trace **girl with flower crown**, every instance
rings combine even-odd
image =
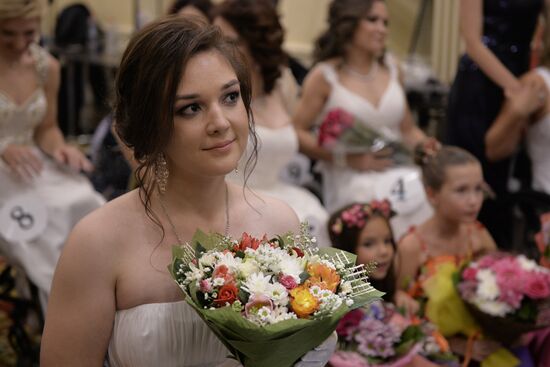
[[[419,324],[420,320],[415,316],[419,309],[419,303],[401,289],[396,289],[396,281],[395,262],[396,246],[389,220],[394,215],[389,200],[366,203],[356,203],[346,206],[332,215],[329,221],[329,234],[334,247],[357,254],[357,263],[369,264],[376,263],[376,267],[370,275],[370,282],[377,289],[385,292],[384,300],[389,303],[394,303],[398,310],[404,311],[405,317],[394,311],[392,305],[383,304],[371,306],[384,312],[396,313],[387,321],[391,324],[404,325]],[[420,348],[417,346],[401,357],[394,365],[405,366],[435,366],[435,364],[420,355]],[[331,365],[336,367],[345,366],[368,366],[363,358],[358,358],[356,354],[345,351],[340,351],[331,358]],[[353,319],[359,328],[359,321],[363,316],[357,319],[359,312],[354,311],[346,316],[340,323],[338,328],[339,336],[347,340],[346,333],[353,329]],[[447,342],[433,329],[432,340],[438,344],[440,351],[445,352],[448,348]],[[390,336],[382,335],[385,339]]]
[[[395,284],[394,257],[396,250],[395,242],[389,220],[394,214],[389,201],[372,201],[368,204],[356,203],[346,206],[332,215],[329,221],[328,228],[331,241],[334,247],[356,254],[358,264],[362,263],[366,265],[372,262],[376,262],[376,268],[371,275],[371,284],[377,289],[386,293],[384,299],[389,302],[393,302],[399,307],[403,308],[408,313],[413,314],[418,311],[418,303],[402,290],[396,290]]]

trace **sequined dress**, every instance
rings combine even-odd
[[[46,51],[33,44],[31,51],[34,57],[39,85],[29,98],[21,104],[17,104],[10,96],[0,90],[0,147],[12,144],[24,144],[32,147],[43,163],[43,168],[39,176],[30,181],[23,181],[16,178],[5,163],[0,158],[0,209],[15,198],[32,194],[46,209],[46,227],[37,237],[26,240],[7,239],[5,235],[0,234],[0,254],[8,258],[11,263],[22,267],[29,278],[39,289],[43,302],[48,296],[56,264],[68,235],[76,223],[84,216],[104,203],[103,197],[94,191],[87,178],[58,165],[35,145],[33,138],[34,129],[43,121],[48,106],[43,86],[47,78],[48,55]]]

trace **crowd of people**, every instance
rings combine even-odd
[[[440,264],[459,264],[493,252],[514,250],[535,258],[527,242],[536,229],[516,227],[511,201],[518,192],[533,193],[550,207],[550,116],[550,28],[543,25],[547,10],[542,0],[460,0],[460,31],[466,46],[450,91],[445,137],[433,138],[417,126],[407,102],[399,63],[387,48],[389,16],[385,0],[334,0],[329,4],[327,27],[314,44],[313,65],[303,80],[303,67],[283,50],[284,33],[274,0],[224,0],[214,5],[208,0],[175,0],[166,15],[134,33],[122,57],[115,81],[111,131],[134,174],[127,192],[109,202],[93,188],[87,176],[95,168],[79,149],[66,142],[56,120],[61,66],[38,42],[41,16],[40,0],[1,0],[0,13],[0,255],[38,290],[45,321],[41,343],[41,366],[238,366],[221,342],[183,298],[168,272],[172,245],[188,242],[197,228],[238,238],[243,231],[258,237],[299,230],[299,222],[307,222],[319,245],[355,253],[360,264],[378,263],[370,282],[407,317],[426,317],[424,285]],[[451,352],[471,365],[498,366],[490,357],[503,348],[510,351],[506,366],[550,366],[549,329],[541,329],[508,346],[490,338],[455,334],[445,335]],[[308,160],[322,190],[298,185],[281,174],[295,157]],[[335,334],[295,362],[298,367],[325,366],[337,347]],[[531,40],[540,26],[544,46],[539,66],[530,68]],[[360,132],[362,141],[343,140],[350,131]],[[433,366],[435,362],[417,358],[412,366]]]

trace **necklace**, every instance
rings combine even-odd
[[[363,73],[358,71],[346,63],[343,64],[344,70],[349,74],[363,82],[369,82],[373,80],[376,73],[377,73],[378,69],[378,62],[374,61],[375,62],[372,62],[368,72],[367,73]]]
[[[163,211],[163,212],[166,217],[177,240],[179,245],[183,245],[184,242],[177,231],[175,226],[169,215],[162,199],[161,195],[159,195],[159,202]],[[226,221],[225,225],[224,236],[227,237],[229,233],[230,226],[229,215],[229,196],[227,183],[225,183],[225,216]]]

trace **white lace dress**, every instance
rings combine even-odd
[[[531,161],[533,178],[532,185],[535,190],[544,192],[550,195],[550,114],[546,114],[542,118],[530,125],[526,136],[527,148]],[[550,70],[544,67],[540,67],[535,70],[545,81],[549,89],[550,87]]]
[[[285,202],[296,212],[300,221],[305,221],[309,223],[311,232],[317,239],[320,246],[330,246],[327,229],[328,214],[317,197],[305,188],[289,184],[281,180],[280,176],[282,171],[298,152],[298,140],[293,125],[289,124],[279,128],[269,128],[256,124],[256,131],[259,141],[258,158],[256,166],[246,184],[256,192],[269,195]],[[241,160],[238,173],[229,174],[228,178],[243,184],[246,160],[250,154],[250,147]]]
[[[421,182],[419,169],[414,166],[400,166],[391,168],[381,172],[360,172],[347,167],[341,168],[322,161],[318,166],[323,176],[323,196],[325,204],[330,213],[353,202],[364,202],[376,199],[388,198],[392,203],[398,214],[392,221],[392,226],[396,239],[405,233],[411,226],[420,224],[431,216],[432,210],[426,198]],[[341,108],[354,115],[362,121],[366,121],[370,127],[388,138],[396,140],[401,140],[400,124],[405,114],[406,99],[404,92],[399,82],[397,67],[390,56],[386,56],[385,63],[390,72],[390,81],[377,107],[367,100],[348,89],[340,83],[337,71],[331,64],[325,63],[320,64],[325,78],[331,87],[331,92],[326,102],[317,124],[320,124],[328,112],[336,108]]]
[[[149,367],[153,366],[172,367],[211,367],[223,365],[240,365],[235,361],[229,361],[225,358],[230,354],[226,348],[210,330],[205,323],[185,301],[180,302],[147,304],[116,312],[112,335],[108,351],[108,361],[110,367]]]
[[[16,265],[21,266],[32,281],[40,290],[43,297],[48,295],[57,261],[67,237],[74,225],[84,216],[104,203],[103,197],[94,191],[87,178],[59,166],[37,148],[33,140],[34,129],[42,122],[46,112],[46,98],[43,86],[46,80],[48,56],[46,51],[36,46],[30,46],[35,58],[39,87],[26,101],[18,106],[7,94],[0,92],[0,146],[16,143],[33,146],[36,154],[42,158],[43,169],[40,175],[31,181],[23,181],[16,178],[0,159],[0,212],[5,206],[31,194],[46,210],[45,228],[35,238],[23,240],[13,239],[5,233],[0,235],[0,253]],[[7,223],[3,223],[2,228],[5,228]]]

